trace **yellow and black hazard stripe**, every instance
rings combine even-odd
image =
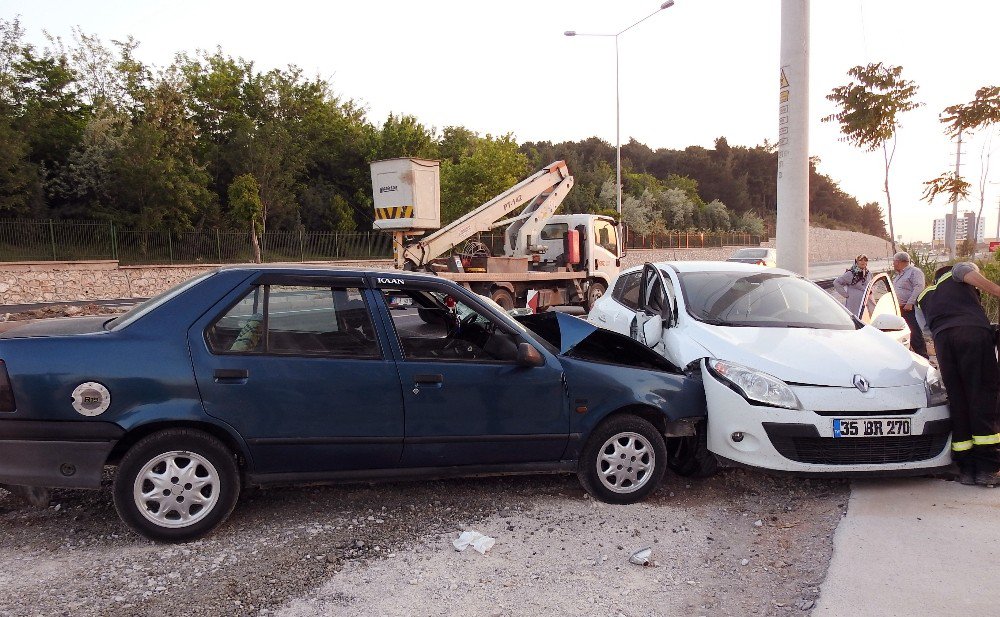
[[[382,220],[406,218],[412,218],[413,214],[413,205],[408,206],[403,206],[389,207],[375,208],[375,216],[376,220]]]

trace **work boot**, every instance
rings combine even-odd
[[[974,466],[970,465],[960,465],[959,468],[958,481],[963,485],[975,485],[977,482],[977,474]]]
[[[1000,470],[994,470],[990,471],[982,470],[978,470],[975,476],[975,484],[976,484],[992,488],[1000,485]]]

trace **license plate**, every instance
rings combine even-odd
[[[399,306],[410,306],[412,303],[412,298],[408,297],[397,297],[394,299],[394,303]]]
[[[833,420],[833,434],[834,438],[863,437],[909,436],[911,432],[911,418],[843,418]]]

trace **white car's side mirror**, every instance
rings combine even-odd
[[[880,314],[871,321],[870,325],[882,331],[900,331],[908,328],[906,321],[900,316],[892,314]]]

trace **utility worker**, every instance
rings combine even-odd
[[[892,282],[901,306],[902,316],[909,327],[911,334],[910,344],[913,351],[924,358],[929,358],[922,330],[916,319],[915,310],[917,299],[925,287],[925,275],[921,269],[911,264],[910,256],[905,252],[897,252],[893,258],[893,268],[896,273],[893,277]]]
[[[949,272],[947,267],[938,270],[935,284],[926,288],[918,299],[918,305],[932,333],[939,368],[948,395],[952,429],[952,453],[960,472],[959,479],[962,484],[976,484],[993,487],[1000,484],[1000,414],[997,409],[1000,374],[996,352],[996,340],[994,329],[981,305],[980,290],[1000,298],[1000,287],[982,275],[975,263],[963,262],[954,265]]]

